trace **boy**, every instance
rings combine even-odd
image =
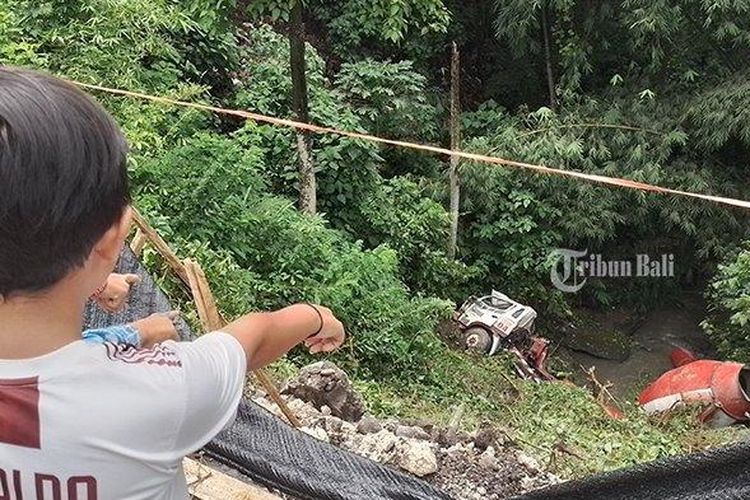
[[[73,86],[50,76],[26,70],[0,67],[0,489],[4,498],[60,500],[186,499],[187,491],[180,464],[183,457],[203,446],[233,419],[241,394],[247,368],[261,368],[303,341],[313,353],[337,349],[345,339],[342,324],[325,308],[302,303],[275,312],[246,315],[219,332],[209,333],[192,342],[167,341],[145,350],[123,345],[84,342],[80,337],[84,304],[111,272],[130,225],[125,141],[113,120],[98,104]]]

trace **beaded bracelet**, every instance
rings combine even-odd
[[[105,281],[103,284],[92,293],[91,298],[96,298],[105,290],[107,286],[107,282]]]

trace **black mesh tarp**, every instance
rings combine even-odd
[[[206,451],[214,459],[234,469],[258,483],[299,498],[354,499],[439,499],[450,498],[445,493],[418,479],[320,441],[294,429],[273,415],[250,401],[241,401],[236,422],[206,446]],[[115,315],[108,314],[91,303],[87,308],[85,322],[87,328],[126,323],[149,315],[154,312],[165,312],[172,309],[166,297],[145,272],[133,254],[127,248],[119,259],[118,272],[139,274],[144,281],[133,290],[126,309]],[[179,319],[178,330],[183,339],[193,338],[193,334],[183,321]]]
[[[750,444],[742,443],[705,452],[661,460],[607,473],[599,474],[577,481],[567,482],[519,497],[524,500],[590,499],[633,500],[671,500],[750,499]]]

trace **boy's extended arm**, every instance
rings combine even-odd
[[[273,312],[255,313],[249,314],[227,325],[221,330],[237,338],[245,351],[249,369],[258,369],[278,359],[303,341],[312,353],[333,351],[343,344],[345,335],[343,325],[332,313],[329,309],[322,306],[307,304],[297,304]]]

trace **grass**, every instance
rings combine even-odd
[[[466,410],[461,426],[466,430],[473,430],[480,421],[487,420],[505,429],[510,438],[552,472],[565,479],[569,479],[680,454],[684,454],[733,442],[747,435],[745,428],[710,429],[700,425],[696,419],[699,409],[687,408],[674,412],[667,417],[648,417],[633,403],[624,403],[625,420],[614,420],[607,415],[587,390],[563,382],[537,384],[516,379],[512,372],[509,359],[502,357],[473,359],[448,351],[446,358],[435,364],[444,370],[430,384],[418,383],[388,382],[373,380],[355,380],[355,385],[365,397],[372,413],[381,417],[397,416],[402,418],[425,419],[444,425],[448,422],[455,406],[463,403]]]
[[[571,479],[676,455],[685,454],[727,444],[747,436],[749,431],[740,427],[710,429],[699,424],[697,418],[700,408],[682,408],[667,416],[647,417],[634,402],[621,402],[625,417],[622,421],[609,417],[588,390],[566,382],[536,384],[518,379],[514,373],[511,356],[471,357],[445,347],[435,353],[431,366],[427,367],[430,377],[420,381],[388,380],[352,376],[354,386],[364,397],[371,413],[380,418],[397,417],[403,419],[427,420],[438,425],[447,425],[457,405],[463,404],[465,410],[460,427],[471,432],[483,421],[488,421],[503,429],[516,444],[552,472],[565,479]],[[295,374],[296,368],[291,362],[282,360],[271,368],[276,380],[283,380]]]

